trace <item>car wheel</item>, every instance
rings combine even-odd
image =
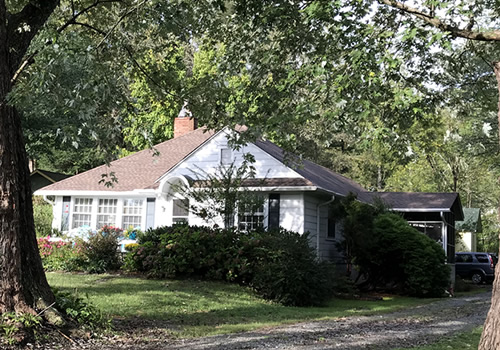
[[[482,273],[476,272],[472,274],[471,279],[474,284],[481,284],[483,281],[483,275],[481,274]]]

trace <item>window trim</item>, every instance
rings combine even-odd
[[[95,227],[96,229],[100,229],[99,224],[99,216],[112,216],[114,215],[115,219],[114,220],[114,224],[103,224],[106,225],[111,226],[118,227],[118,223],[119,215],[118,216],[119,205],[120,199],[115,197],[96,197],[97,207],[95,222],[96,221]],[[115,213],[113,214],[106,213],[107,214],[99,213],[100,205],[101,200],[114,201],[116,201],[115,208]]]
[[[145,212],[145,208],[144,208],[146,200],[145,199],[147,198],[139,197],[130,197],[126,198],[121,198],[120,203],[121,201],[121,206],[119,206],[120,214],[119,221],[120,219],[120,226],[123,230],[127,230],[131,225],[127,227],[125,227],[124,218],[129,216],[140,217],[140,222],[139,226],[133,226],[135,227],[133,228],[138,227],[142,230],[144,226]],[[127,214],[124,212],[126,207],[126,205],[125,205],[127,201],[139,201],[142,203],[136,207],[140,209],[140,214]]]
[[[172,201],[171,219],[172,225],[175,224],[184,223],[189,224],[189,218],[190,214],[189,207],[190,203],[189,202],[189,198],[185,198],[173,197],[171,203]],[[176,207],[175,201],[178,201],[183,202],[187,201],[187,208],[185,208],[187,212],[186,215],[174,215],[174,211]],[[176,220],[180,220],[178,221],[176,223]],[[181,208],[181,206],[178,207]]]
[[[94,215],[95,197],[75,197],[71,198],[70,211],[71,209],[69,231],[74,230],[86,225],[87,224],[75,226],[75,215],[89,215],[90,219],[88,225],[91,229],[96,225],[93,225]],[[77,205],[79,207],[83,206],[91,208],[89,212],[81,212],[76,210]],[[88,200],[91,202],[88,204],[76,204],[80,200]]]
[[[255,212],[250,215],[250,212],[247,212],[243,213],[243,216],[250,216],[254,217],[256,213],[262,213],[262,215],[257,215],[262,217],[262,229],[266,230],[267,228],[268,230],[269,204],[269,197],[265,198],[264,196],[264,201],[262,204],[262,211],[260,212]],[[240,228],[240,214],[238,208],[236,211],[236,226],[238,230],[246,232],[253,230],[253,229],[248,230],[248,224],[246,225],[244,229]]]
[[[440,224],[441,226],[441,246],[447,255],[448,251],[447,246],[448,248],[446,225],[447,224],[442,221],[434,220],[425,221],[421,220],[411,220],[413,221],[408,221],[409,225],[418,230],[417,228],[412,225],[413,224]],[[420,233],[424,234],[429,237],[426,233],[422,232]],[[437,240],[436,243],[440,243]]]

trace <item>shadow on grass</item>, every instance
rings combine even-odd
[[[258,299],[250,289],[233,284],[220,282],[183,280],[150,280],[134,277],[98,275],[51,274],[49,278],[50,284],[64,290],[77,290],[80,295],[88,295],[92,302],[104,312],[119,320],[118,324],[124,327],[147,328],[166,327],[183,336],[195,336],[220,333],[228,333],[253,329],[266,326],[312,320],[378,313],[393,311],[400,308],[425,303],[414,299],[402,298],[386,301],[332,300],[326,307],[312,307],[306,308],[288,307]]]

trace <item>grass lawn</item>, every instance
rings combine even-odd
[[[470,332],[462,333],[454,337],[450,338],[446,338],[434,344],[426,346],[411,348],[405,348],[405,350],[440,350],[459,349],[463,350],[468,349],[477,349],[479,344],[480,338],[482,331],[482,327],[479,327]]]
[[[142,317],[140,318],[167,321],[172,327],[172,335],[180,337],[194,337],[251,330],[264,327],[310,320],[317,320],[355,315],[365,315],[388,312],[407,307],[426,303],[430,300],[399,297],[389,298],[379,301],[346,300],[334,299],[326,307],[311,307],[307,308],[287,307],[265,301],[255,296],[251,290],[234,284],[204,281],[182,280],[154,280],[116,275],[94,275],[59,273],[46,273],[50,285],[61,290],[75,291],[82,296],[86,296],[105,313],[112,317],[123,318]]]

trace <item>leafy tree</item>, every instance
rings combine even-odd
[[[264,197],[255,191],[246,189],[249,185],[256,186],[260,186],[265,179],[255,179],[254,157],[250,154],[245,154],[241,163],[238,167],[235,161],[228,165],[220,165],[216,168],[214,173],[209,173],[200,169],[192,172],[195,179],[190,186],[183,185],[177,186],[176,191],[182,193],[189,201],[189,208],[190,212],[203,219],[205,222],[213,224],[223,223],[224,228],[228,229],[234,227],[234,220],[236,215],[246,212],[255,213],[264,203]]]
[[[402,293],[424,297],[441,296],[448,287],[450,271],[445,262],[445,255],[443,249],[434,241],[410,226],[407,221],[398,215],[387,211],[382,202],[372,206],[356,201],[353,196],[345,198],[341,204],[344,212],[344,241],[338,246],[346,255],[348,265],[353,264],[364,279],[363,284],[365,288],[391,289]]]
[[[402,18],[407,30],[407,35],[414,36],[419,32],[424,33],[423,27],[431,28],[427,32],[431,38],[431,42],[444,40],[445,44],[450,45],[448,39],[461,38],[469,41],[469,45],[473,47],[477,57],[483,59],[488,55],[491,59],[486,61],[494,73],[499,91],[500,91],[500,63],[497,44],[500,40],[500,32],[496,29],[498,16],[500,8],[496,2],[490,1],[471,4],[464,1],[447,1],[438,3],[431,1],[417,1],[413,6],[396,0],[379,0],[380,4],[386,5],[390,8],[396,10],[398,14],[402,14]],[[493,297],[492,307],[485,324],[485,329],[483,333],[479,347],[481,349],[489,349],[496,348],[500,342],[499,332],[495,330],[499,313],[495,306],[500,304],[495,302],[500,296],[495,293]],[[496,112],[500,121],[500,106]],[[500,136],[500,122],[497,129]],[[500,277],[495,281],[500,284]],[[496,101],[500,101],[499,95]]]
[[[43,126],[44,122],[60,126],[61,141],[75,146],[87,136],[101,143],[103,149],[115,148],[120,142],[120,126],[127,96],[123,93],[123,58],[127,57],[133,63],[124,67],[131,70],[143,68],[131,48],[147,53],[143,48],[154,41],[156,50],[177,40],[187,41],[192,34],[193,15],[207,14],[219,8],[219,3],[191,2],[157,3],[151,4],[109,0],[64,2],[59,6],[58,0],[36,1],[0,1],[0,165],[0,228],[0,269],[2,280],[0,287],[0,313],[12,311],[34,313],[45,308],[45,317],[54,313],[48,306],[54,303],[54,296],[46,281],[36,243],[28,164],[19,109],[26,111],[24,100],[14,89],[14,85],[53,101],[33,106],[39,114],[26,112],[27,124]],[[143,35],[150,28],[149,23],[159,24],[146,41]],[[59,123],[57,118],[78,118],[80,123]],[[56,118],[42,119],[47,113]],[[52,74],[58,74],[61,79],[53,79]]]

